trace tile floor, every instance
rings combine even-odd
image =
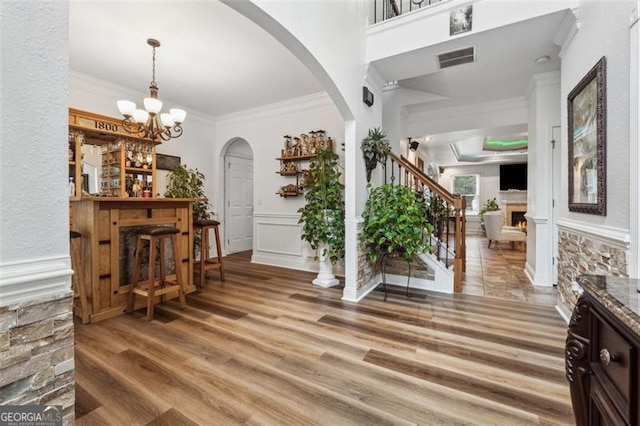
[[[549,287],[533,286],[524,272],[526,253],[520,250],[519,246],[512,248],[510,243],[492,244],[492,248],[488,248],[488,241],[486,237],[476,236],[467,236],[467,269],[463,279],[462,293],[511,300],[516,300],[539,305],[552,306],[556,305],[557,292],[556,287]]]

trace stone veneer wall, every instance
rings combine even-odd
[[[577,301],[577,294],[572,291],[572,284],[578,276],[585,274],[597,274],[624,277],[628,276],[627,252],[623,249],[577,234],[562,230],[559,232],[558,263],[558,290],[562,302],[571,312]]]
[[[63,405],[63,424],[74,424],[74,339],[73,334],[72,293],[0,307],[0,405]]]
[[[358,267],[357,290],[359,290],[364,286],[370,282],[379,272],[379,264],[377,261],[375,265],[371,264],[367,257],[366,253],[366,249],[363,243],[358,239]],[[359,224],[358,229],[358,235],[360,234],[361,224]]]
[[[381,265],[379,259],[373,266],[368,259],[366,253],[366,249],[360,240],[358,243],[358,275],[357,288],[358,290],[371,281],[377,274],[381,273]],[[414,278],[433,280],[435,275],[435,271],[427,266],[417,255],[411,263],[412,272],[411,275]],[[389,259],[386,264],[385,268],[385,272],[389,274],[404,275],[408,275],[409,270],[406,261],[399,259]]]

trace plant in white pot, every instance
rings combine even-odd
[[[338,164],[338,156],[329,148],[319,152],[317,158],[311,162],[306,181],[305,192],[306,205],[298,210],[301,215],[299,222],[303,224],[302,239],[308,242],[312,249],[316,251],[315,260],[319,262],[319,273],[317,278],[313,280],[313,284],[325,287],[329,287],[339,284],[333,273],[332,264],[344,259],[345,241],[345,211],[343,195],[345,186],[339,181],[341,175]]]

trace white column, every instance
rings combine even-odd
[[[526,272],[533,285],[552,286],[553,251],[552,249],[554,228],[551,223],[553,186],[552,175],[552,128],[560,124],[560,73],[556,71],[547,73],[535,75],[532,80],[529,92],[529,144],[527,208],[526,218],[528,227]]]

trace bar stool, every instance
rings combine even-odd
[[[74,272],[72,279],[72,288],[74,295],[74,300],[79,298],[82,312],[81,318],[83,324],[87,324],[90,318],[89,315],[87,294],[83,275],[80,269],[81,265],[80,250],[79,246],[81,235],[79,232],[70,230],[71,260],[71,265]]]
[[[207,271],[213,269],[219,269],[221,281],[225,281],[223,267],[221,252],[221,246],[219,232],[219,226],[220,222],[213,220],[196,220],[194,223],[194,231],[201,230],[201,252],[200,261],[193,263],[200,270],[200,280],[199,285],[202,289],[205,280]],[[209,248],[209,230],[214,228],[217,253],[217,257],[210,257]]]
[[[134,312],[135,294],[147,297],[147,318],[150,322],[153,318],[156,296],[163,296],[177,288],[181,307],[186,309],[186,301],[181,269],[181,262],[176,235],[180,233],[176,227],[162,226],[148,226],[139,228],[134,232],[138,235],[131,287],[128,304],[128,313]],[[166,279],[164,244],[164,239],[168,239],[171,243],[175,266],[176,281]],[[146,241],[149,242],[148,280],[145,288],[138,287],[139,274],[142,260],[142,252]],[[159,245],[160,268],[159,281],[156,282],[155,276],[156,246]]]

